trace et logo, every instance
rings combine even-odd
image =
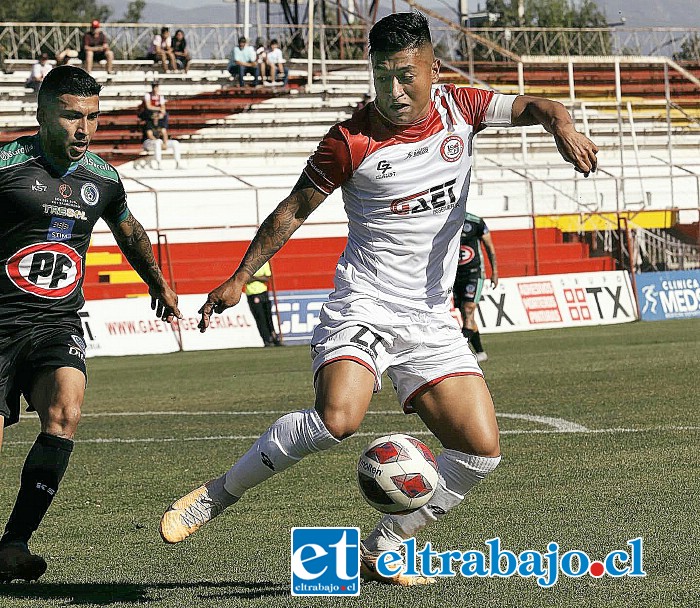
[[[293,528],[291,532],[291,595],[296,596],[327,596],[331,595],[356,596],[360,594],[360,528],[328,528]]]

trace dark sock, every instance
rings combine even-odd
[[[50,505],[66,470],[74,443],[70,440],[41,432],[38,436],[25,461],[21,476],[21,483],[17,498],[0,543],[15,542],[28,542],[33,532],[38,528]]]
[[[481,342],[480,334],[478,331],[474,331],[470,337],[470,341],[474,348],[475,352],[479,353],[483,352],[483,348]]]

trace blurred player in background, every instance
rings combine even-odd
[[[180,316],[176,295],[168,286],[156,262],[147,233],[127,208],[125,190],[115,169],[87,149],[98,125],[100,85],[89,74],[74,66],[60,66],[48,73],[39,91],[37,117],[40,126],[37,135],[20,138],[0,148],[0,199],[3,203],[0,236],[0,364],[0,445],[4,427],[19,422],[21,394],[38,414],[42,428],[24,463],[18,495],[0,542],[0,582],[38,579],[47,568],[46,560],[29,552],[28,541],[40,524],[57,491],[72,452],[86,384],[85,343],[78,313],[84,302],[82,287],[85,270],[85,257],[95,223],[104,218],[123,253],[148,286],[156,314],[166,322]]]
[[[488,357],[483,348],[479,331],[475,318],[475,312],[481,297],[485,272],[480,246],[483,242],[491,267],[491,287],[495,288],[498,284],[498,274],[495,248],[489,231],[483,219],[470,213],[466,213],[461,233],[458,265],[453,291],[454,303],[456,308],[460,310],[462,318],[462,333],[467,338],[475,351],[476,359],[479,363],[486,361]]]
[[[470,489],[497,467],[500,460],[499,432],[491,396],[475,358],[451,315],[451,290],[455,275],[471,167],[472,136],[489,125],[514,126],[540,124],[553,135],[561,155],[585,176],[596,169],[596,145],[576,130],[566,109],[558,102],[526,96],[509,96],[472,88],[438,85],[440,61],[435,58],[427,21],[419,12],[391,14],[373,25],[368,39],[377,98],[326,134],[291,193],[262,224],[235,274],[210,293],[202,309],[201,330],[206,330],[211,316],[239,303],[243,287],[335,189],[341,187],[349,223],[348,244],[336,268],[335,289],[324,306],[311,343],[316,396],[315,407],[285,415],[275,422],[224,476],[213,479],[175,502],[161,519],[161,534],[166,542],[180,542],[241,498],[244,492],[316,452],[329,449],[358,430],[374,393],[380,389],[383,371],[388,371],[405,412],[416,412],[445,449],[438,457],[440,482],[429,504],[412,513],[385,516],[361,545],[361,569],[363,577],[397,585],[425,584],[431,580],[421,576],[380,577],[375,568],[378,553],[384,550],[397,550],[402,542],[458,505]]]

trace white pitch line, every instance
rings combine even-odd
[[[269,410],[261,411],[181,411],[167,410],[165,411],[107,412],[83,413],[81,418],[122,417],[163,416],[243,416],[266,415],[284,415],[290,411],[273,411]],[[550,426],[557,430],[567,432],[584,432],[588,430],[585,426],[561,418],[524,414],[498,412],[497,417],[523,420],[540,423]],[[367,415],[405,415],[400,409],[390,410],[368,411]],[[21,419],[35,419],[36,415],[29,414],[21,416]]]
[[[675,432],[700,431],[700,426],[659,426],[643,428],[620,428],[588,429],[584,431],[552,429],[528,430],[509,430],[499,431],[503,435],[558,434],[603,434],[626,433],[655,432]],[[94,444],[116,444],[159,443],[208,441],[252,441],[258,439],[259,435],[218,435],[218,436],[149,438],[104,438],[78,439],[77,443]],[[375,437],[390,434],[395,431],[378,432],[369,432],[357,433],[350,438],[358,438]],[[20,445],[30,445],[35,442],[31,441],[10,441],[4,442],[3,446]],[[421,436],[429,436],[433,434],[428,431],[409,431],[410,435]]]

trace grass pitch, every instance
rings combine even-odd
[[[159,516],[172,500],[226,469],[278,415],[313,404],[309,355],[306,347],[206,352],[142,357],[106,358],[89,361],[90,381],[76,448],[60,492],[31,546],[50,563],[40,583],[0,586],[0,605],[4,608],[152,605],[157,608],[255,606],[452,607],[700,607],[698,478],[700,321],[690,320],[484,336],[490,359],[484,366],[500,417],[504,462],[461,506],[418,538],[419,546],[430,539],[436,549],[485,550],[484,541],[498,535],[506,549],[543,551],[554,540],[563,550],[580,549],[599,559],[638,535],[644,537],[646,578],[561,579],[555,587],[544,591],[531,579],[443,579],[429,588],[400,589],[364,583],[359,599],[290,597],[290,529],[295,526],[358,526],[367,533],[379,516],[361,498],[355,486],[355,464],[360,450],[371,438],[394,430],[418,434],[425,430],[419,418],[402,416],[389,382],[375,399],[359,436],[322,455],[308,458],[291,470],[250,491],[243,500],[189,540],[175,546],[164,546],[158,535]],[[6,431],[0,470],[0,518],[4,524],[14,499],[23,460],[39,429],[32,416]],[[508,415],[555,417],[589,429],[573,433],[571,427]],[[420,435],[435,450],[433,438]]]

